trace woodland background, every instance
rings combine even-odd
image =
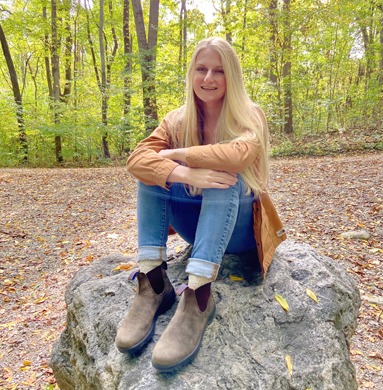
[[[382,121],[383,85],[383,0],[205,0],[216,8],[212,20],[206,23],[201,2],[190,0],[50,0],[0,0],[0,37],[2,48],[0,59],[0,166],[14,166],[26,163],[30,166],[53,166],[58,163],[81,166],[100,164],[118,159],[124,160],[133,147],[150,132],[167,112],[182,105],[185,100],[185,73],[194,47],[202,39],[209,36],[220,36],[227,39],[237,51],[242,65],[246,87],[251,98],[265,109],[270,124],[272,155],[314,154],[318,155],[350,150],[383,149]]]

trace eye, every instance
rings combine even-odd
[[[224,73],[223,69],[219,69],[215,71],[216,73],[220,74],[224,74]]]
[[[197,67],[196,71],[197,70],[199,72],[205,72],[206,70],[206,68],[202,67]]]

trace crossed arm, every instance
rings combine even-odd
[[[179,164],[169,175],[167,181],[170,184],[178,182],[181,183],[185,183],[200,188],[211,188],[226,189],[233,185],[238,181],[236,173],[230,173],[211,169],[197,168],[192,168],[180,165]],[[178,149],[166,149],[162,150],[157,154],[160,156],[175,161],[186,162],[186,155],[188,148],[180,148]]]

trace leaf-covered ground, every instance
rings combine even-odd
[[[96,169],[0,169],[0,335],[1,339],[0,362],[0,389],[57,389],[52,372],[48,365],[52,344],[64,328],[66,317],[64,295],[66,286],[76,271],[97,258],[115,251],[135,255],[137,244],[136,215],[136,184],[123,167]],[[343,265],[354,278],[364,297],[357,330],[351,346],[352,359],[357,369],[357,376],[360,387],[383,390],[383,305],[375,303],[383,298],[383,153],[345,157],[271,160],[270,191],[287,229],[290,239],[306,242]],[[341,232],[362,229],[369,231],[373,235],[369,241],[345,240],[340,237]]]

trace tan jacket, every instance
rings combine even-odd
[[[174,161],[160,157],[157,153],[164,149],[171,149],[169,119],[172,113],[164,118],[159,127],[155,129],[149,137],[140,142],[128,159],[127,164],[128,172],[147,185],[157,185],[168,189],[167,179],[169,175],[179,164]],[[186,162],[189,167],[211,169],[234,173],[241,173],[252,164],[257,164],[260,146],[253,143],[239,142],[235,148],[230,144],[220,144],[196,146],[188,148],[186,155]],[[258,256],[264,278],[271,262],[276,248],[286,237],[285,231],[275,208],[266,190],[253,204],[254,226],[254,234],[257,244]],[[258,107],[259,112],[264,116],[263,111]]]

